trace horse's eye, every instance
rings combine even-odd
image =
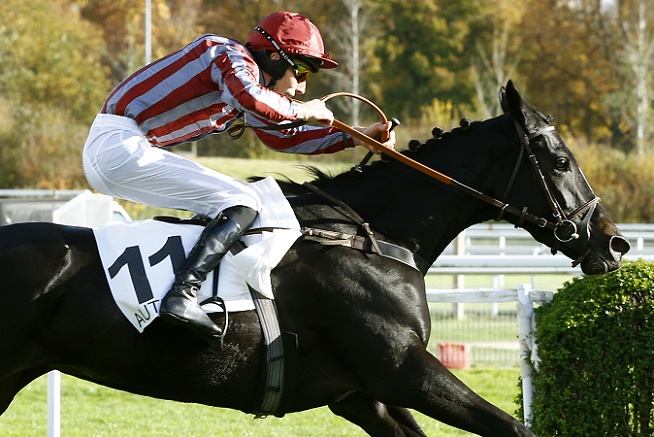
[[[557,169],[562,170],[567,168],[568,166],[568,159],[565,157],[557,157],[555,163]]]

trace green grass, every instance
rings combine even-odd
[[[111,389],[62,375],[62,398],[61,435],[67,437],[163,437],[167,436],[202,437],[254,436],[259,437],[313,437],[362,436],[366,435],[360,428],[334,415],[325,407],[299,413],[290,414],[281,419],[272,417],[256,421],[252,416],[236,411],[154,399]],[[41,377],[19,393],[14,402],[0,420],[0,437],[38,437],[47,435],[46,377]],[[456,375],[478,393],[500,408],[512,414],[517,407],[513,402],[518,392],[518,369],[476,369],[468,371],[455,371]],[[427,434],[433,437],[462,437],[471,435],[416,413],[418,419]]]

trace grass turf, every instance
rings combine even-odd
[[[256,436],[261,437],[323,437],[351,436],[357,437],[366,435],[360,428],[334,415],[325,407],[299,413],[290,414],[281,419],[273,417],[259,420],[237,411],[155,399],[107,388],[62,374],[61,435],[68,437],[165,437],[169,436],[202,437]],[[20,392],[10,407],[0,419],[0,435],[6,437],[34,437],[47,436],[47,381],[45,376],[38,379]],[[517,407],[513,402],[518,392],[518,369],[475,369],[467,371],[455,371],[455,374],[478,393],[502,409],[512,414]],[[462,437],[471,435],[416,413],[418,419],[427,434],[434,437]]]

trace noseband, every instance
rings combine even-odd
[[[548,132],[556,131],[553,126],[548,126],[529,134],[516,122],[514,122],[521,145],[520,153],[504,196],[505,199],[511,191],[520,164],[525,151],[527,152],[529,161],[537,175],[537,177],[552,211],[555,221],[553,222],[539,216],[535,222],[538,226],[552,230],[557,242],[551,249],[554,255],[563,243],[581,247],[588,245],[590,237],[590,220],[601,199],[595,196],[567,215],[552,192],[546,180],[531,146],[531,140]],[[573,267],[581,263],[590,251],[590,246],[587,251],[573,262]],[[501,217],[508,204],[504,205],[497,220]],[[580,215],[580,219],[576,223],[573,219]],[[526,207],[522,210],[526,213]]]

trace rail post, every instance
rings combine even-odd
[[[534,317],[533,304],[530,293],[531,289],[531,284],[522,284],[518,286],[518,297],[517,306],[519,350],[519,364],[521,375],[523,403],[524,421],[525,426],[530,428],[532,423],[532,416],[531,407],[533,396],[533,376],[534,368],[532,364],[532,352],[534,352],[534,340],[533,336],[534,322]]]

